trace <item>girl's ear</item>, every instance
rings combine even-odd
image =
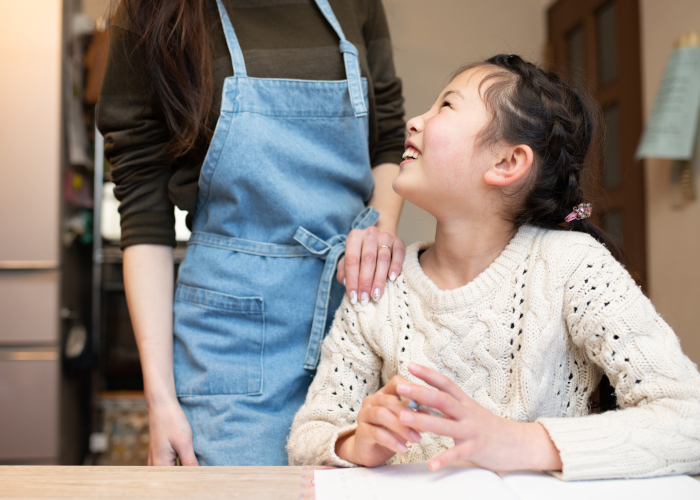
[[[508,148],[501,152],[489,169],[484,174],[484,179],[487,184],[497,186],[506,186],[511,184],[522,178],[530,169],[533,166],[534,156],[532,149],[527,145],[516,145]]]

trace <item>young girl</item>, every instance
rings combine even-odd
[[[295,417],[287,447],[291,464],[365,465],[426,461],[433,471],[459,459],[495,470],[562,470],[564,479],[635,477],[700,472],[700,376],[695,365],[681,352],[678,339],[606,245],[604,236],[590,223],[579,180],[595,131],[595,108],[553,74],[545,72],[515,56],[500,55],[459,72],[427,113],[408,121],[405,160],[393,185],[396,192],[434,215],[438,222],[434,244],[416,243],[407,249],[403,272],[378,302],[362,306],[345,298],[323,347],[320,365],[305,402]],[[590,415],[591,400],[604,373],[616,390],[619,411]],[[437,411],[410,411],[408,399]]]

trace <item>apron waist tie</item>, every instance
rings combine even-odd
[[[308,370],[315,370],[319,361],[322,343],[326,330],[332,283],[339,259],[344,252],[346,235],[334,236],[326,242],[314,235],[303,227],[298,227],[294,239],[298,242],[313,255],[325,261],[318,289],[308,347],[304,364],[304,368]],[[352,224],[352,229],[364,229],[375,224],[379,217],[379,212],[372,207],[366,207],[355,219]]]
[[[293,237],[300,245],[290,245],[263,243],[201,232],[193,232],[188,244],[196,244],[268,257],[303,257],[311,255],[325,261],[317,293],[312,324],[304,367],[309,370],[315,370],[319,361],[322,342],[325,334],[332,283],[338,262],[345,249],[345,242],[347,235],[335,235],[327,240],[323,240],[304,228],[300,226]],[[379,217],[379,212],[372,207],[367,207],[353,220],[352,229],[364,229],[375,224]]]

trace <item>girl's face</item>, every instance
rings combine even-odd
[[[461,73],[445,88],[431,108],[424,114],[409,120],[407,124],[408,138],[405,144],[404,160],[400,165],[400,173],[393,183],[394,190],[403,197],[439,218],[459,214],[479,206],[483,207],[483,197],[494,188],[485,182],[484,174],[496,161],[496,153],[490,147],[479,147],[477,136],[490,120],[490,116],[478,91],[478,87],[487,70],[477,67]]]

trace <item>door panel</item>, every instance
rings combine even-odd
[[[59,368],[58,353],[56,349],[25,348],[14,350],[0,349],[0,461],[13,462],[53,459],[58,458],[58,372]]]
[[[611,1],[597,10],[596,15],[597,46],[598,50],[598,77],[600,86],[608,84],[616,80],[618,74],[617,55],[618,57],[617,42],[617,2]]]
[[[0,273],[0,345],[9,344],[58,343],[58,338],[59,272],[41,272],[5,271]]]

